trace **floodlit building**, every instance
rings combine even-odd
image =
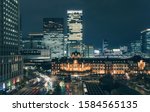
[[[128,58],[123,58],[125,59],[119,58],[84,58],[78,53],[74,52],[76,53],[71,54],[74,55],[70,58],[68,58],[56,59],[52,60],[51,65],[52,63],[52,73],[56,75],[58,74],[73,73],[75,72],[79,74],[80,73],[94,74],[99,75],[99,74],[103,75],[110,74],[115,76],[115,75],[136,74],[142,73],[149,74],[150,74],[150,59],[146,59],[139,56],[136,56]]]

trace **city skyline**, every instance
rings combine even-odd
[[[30,1],[26,0],[26,1],[21,0],[21,5],[22,18],[23,33],[24,31],[23,36],[24,36],[31,32],[38,32],[42,31],[42,19],[45,17],[61,17],[65,18],[65,22],[67,20],[67,16],[66,14],[68,9],[82,9],[84,13],[83,12],[83,17],[84,21],[83,22],[84,26],[83,30],[84,34],[84,42],[88,44],[92,44],[96,47],[101,47],[102,41],[104,39],[110,40],[110,44],[115,47],[117,47],[121,45],[126,45],[134,40],[138,40],[140,37],[140,32],[145,29],[149,28],[150,24],[148,19],[150,15],[148,14],[149,6],[148,8],[149,1],[147,0],[139,1],[141,0],[135,1],[136,0],[128,1],[130,0],[122,1],[114,0],[116,1],[101,0],[103,1],[96,0],[92,2],[81,0],[77,0],[67,1],[69,0],[61,1],[56,1],[58,0],[52,1],[45,0],[43,1],[36,1],[36,3],[37,7],[32,7],[35,2],[34,0]],[[34,23],[31,26],[30,23]],[[57,5],[57,9],[55,8]],[[117,42],[118,44],[115,43]]]
[[[147,1],[141,2],[139,0],[135,0],[128,2],[128,0],[121,2],[119,0],[115,0],[108,2],[108,0],[95,1],[91,2],[82,0],[70,1],[66,0],[62,1],[55,0],[40,2],[35,1],[25,2],[21,4],[19,0],[0,0],[0,77],[0,95],[150,95],[150,31],[148,18],[149,14],[145,11],[148,7],[142,7]],[[29,3],[28,9],[23,7]],[[20,6],[24,9],[25,10],[20,10]],[[95,48],[101,46],[102,49]],[[37,6],[34,8],[32,3]],[[41,32],[39,29],[41,25]],[[28,34],[27,37],[24,35]]]

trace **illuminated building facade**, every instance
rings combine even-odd
[[[150,74],[150,59],[144,59],[138,56],[133,56],[135,57],[125,59],[115,58],[80,58],[77,54],[77,58],[67,58],[57,59],[52,61],[52,73],[55,74],[60,74],[64,72],[74,73],[75,72],[79,72],[79,73],[83,72],[87,72],[90,74],[110,74],[114,75],[116,74],[121,75],[121,74],[123,75],[127,73],[132,74],[137,74],[142,72],[143,73]]]
[[[20,44],[20,17],[19,4],[19,0],[0,0],[0,90],[6,91],[11,90],[16,88],[17,83],[19,83],[21,78],[22,78],[23,72],[23,67],[22,58],[19,54]]]
[[[91,71],[91,66],[87,63],[80,62],[78,59],[81,58],[81,54],[78,52],[74,52],[73,54],[72,52],[71,59],[74,59],[69,61],[72,63],[63,63],[60,65],[60,69],[65,72],[65,71],[72,72],[86,72]]]
[[[82,41],[83,39],[83,33],[82,32],[83,28],[82,21],[83,11],[81,10],[68,10],[67,13],[68,17],[67,21],[68,29],[69,40],[77,40]]]
[[[68,57],[70,57],[72,52],[79,51],[77,52],[83,53],[82,45],[83,35],[83,19],[82,21],[83,11],[81,10],[68,10],[67,13],[67,30],[68,38],[67,51]]]

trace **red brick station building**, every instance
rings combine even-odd
[[[124,59],[120,58],[82,58],[80,54],[81,53],[75,52],[73,54],[72,52],[71,58],[65,58],[57,59],[53,59],[51,63],[52,67],[52,74],[57,75],[57,74],[66,73],[81,73],[98,74],[102,75],[107,74],[113,74],[111,75],[120,74],[127,74],[125,73],[132,74],[140,74],[138,73],[150,74],[150,59],[146,59],[139,56],[135,56],[128,58]]]

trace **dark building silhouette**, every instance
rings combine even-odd
[[[64,33],[64,19],[62,18],[44,18],[43,21],[43,32],[46,33],[57,33],[55,32],[60,33]]]
[[[105,54],[107,52],[109,44],[108,45],[108,40],[104,39],[102,43],[102,52]]]
[[[147,29],[141,32],[142,46],[142,51],[143,53],[150,54],[150,29]]]
[[[22,63],[22,58],[23,57],[19,56],[20,42],[20,17],[19,4],[19,0],[0,0],[0,90],[7,91],[7,90],[11,90],[16,88],[16,84],[21,80],[23,72],[22,74],[22,71],[23,66]]]

